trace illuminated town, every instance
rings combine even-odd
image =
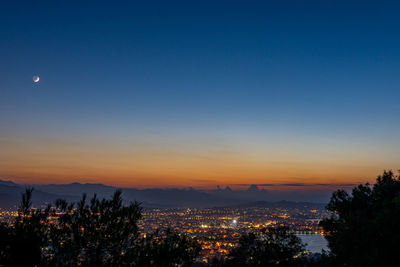
[[[308,205],[303,207],[290,208],[246,207],[235,207],[196,209],[183,208],[165,209],[145,209],[143,212],[143,217],[138,224],[142,237],[159,229],[160,231],[168,229],[184,233],[199,240],[202,246],[202,250],[197,261],[207,263],[214,257],[221,258],[226,256],[231,248],[237,245],[239,239],[242,234],[262,228],[280,226],[287,226],[297,234],[303,235],[324,234],[318,225],[320,219],[328,215],[324,208],[316,209],[309,209]],[[17,217],[17,212],[9,210],[1,210],[0,215],[0,221],[11,223],[16,215]]]

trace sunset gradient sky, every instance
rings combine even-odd
[[[47,183],[92,182],[134,187],[212,187],[218,185],[306,183],[311,184],[342,184],[372,181],[384,169],[400,169],[400,3],[396,1],[125,1],[118,2],[48,1],[3,1],[0,10],[0,178],[22,183]],[[40,75],[40,83],[32,83],[33,75]]]

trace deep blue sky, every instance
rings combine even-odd
[[[168,151],[179,142],[191,156],[205,153],[196,152],[224,141],[237,153],[251,154],[267,161],[283,147],[287,154],[311,159],[320,153],[326,161],[334,161],[344,155],[358,159],[357,164],[338,168],[352,168],[348,177],[357,177],[365,174],[361,170],[375,162],[374,171],[378,168],[393,167],[392,163],[399,162],[400,102],[400,3],[396,1],[188,1],[2,1],[0,8],[0,141],[6,148],[1,157],[8,158],[10,151],[17,151],[0,174],[27,180],[28,172],[21,174],[17,171],[22,154],[40,158],[44,156],[64,158],[73,156],[54,154],[53,147],[45,151],[31,148],[32,143],[51,140],[58,144],[96,139],[113,147],[115,140],[151,145]],[[37,173],[38,178],[52,176],[51,170]],[[41,80],[37,85],[32,82],[32,75],[39,75]],[[87,175],[91,171],[87,170],[72,176]],[[85,152],[90,151],[95,144],[89,144]],[[211,176],[218,181],[218,171]],[[305,175],[313,173],[309,166]],[[77,157],[84,157],[81,152],[76,152]],[[111,150],[105,146],[103,154]],[[321,170],[314,175],[320,177]],[[325,154],[326,149],[334,152]]]

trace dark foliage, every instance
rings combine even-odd
[[[127,257],[131,262],[135,262],[135,266],[141,266],[145,267],[152,266],[166,267],[173,266],[190,266],[198,255],[201,249],[201,247],[198,242],[184,235],[168,230],[164,233],[156,232],[140,240],[138,246],[134,249],[130,250]]]
[[[244,235],[240,238],[239,245],[230,252],[224,265],[225,266],[242,266],[240,267],[253,266],[255,267],[260,266],[304,266],[305,259],[301,256],[301,252],[304,251],[304,246],[299,238],[289,231],[288,227],[279,227],[277,228],[268,228],[256,233],[251,233]]]
[[[349,194],[342,190],[335,191],[326,209],[332,212],[332,216],[320,222],[320,224],[326,232],[326,237],[331,253],[330,261],[332,266],[350,266],[354,267],[383,266],[399,266],[400,258],[400,253],[398,253],[398,245],[400,241],[400,183],[399,176],[394,175],[392,171],[386,171],[380,176],[378,176],[376,184],[372,186],[368,184],[358,186]]]
[[[197,242],[185,236],[169,231],[162,233],[158,231],[145,238],[139,238],[137,222],[141,217],[141,206],[136,202],[126,206],[122,205],[121,192],[117,190],[110,200],[104,199],[100,200],[95,196],[87,203],[85,194],[78,205],[70,204],[63,200],[58,200],[55,207],[50,206],[45,209],[31,209],[31,202],[32,189],[28,189],[23,196],[18,215],[13,225],[0,224],[0,266],[190,266],[199,253],[200,247]]]
[[[45,226],[49,213],[50,207],[42,210],[36,210],[32,209],[31,197],[33,190],[32,188],[28,188],[23,196],[13,228],[4,224],[0,226],[0,265],[9,266],[27,266],[38,265],[41,261],[42,254],[41,249],[46,242],[46,230]]]
[[[86,204],[86,198],[85,194],[75,209],[73,204],[69,204],[63,200],[58,200],[54,211],[61,213],[56,223],[50,227],[50,244],[52,257],[49,257],[49,261],[54,265],[61,266],[69,265],[70,266],[82,265],[95,266],[116,266],[122,264],[125,251],[133,246],[138,234],[137,222],[141,216],[141,208],[138,203],[133,203],[128,206],[123,206],[121,196],[121,191],[116,191],[111,200],[100,200],[95,196],[91,199],[89,204]]]

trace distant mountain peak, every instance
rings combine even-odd
[[[253,184],[249,186],[248,191],[259,191],[259,189],[257,185]]]
[[[11,186],[19,186],[17,184],[9,180],[1,180],[0,178],[0,184]]]

